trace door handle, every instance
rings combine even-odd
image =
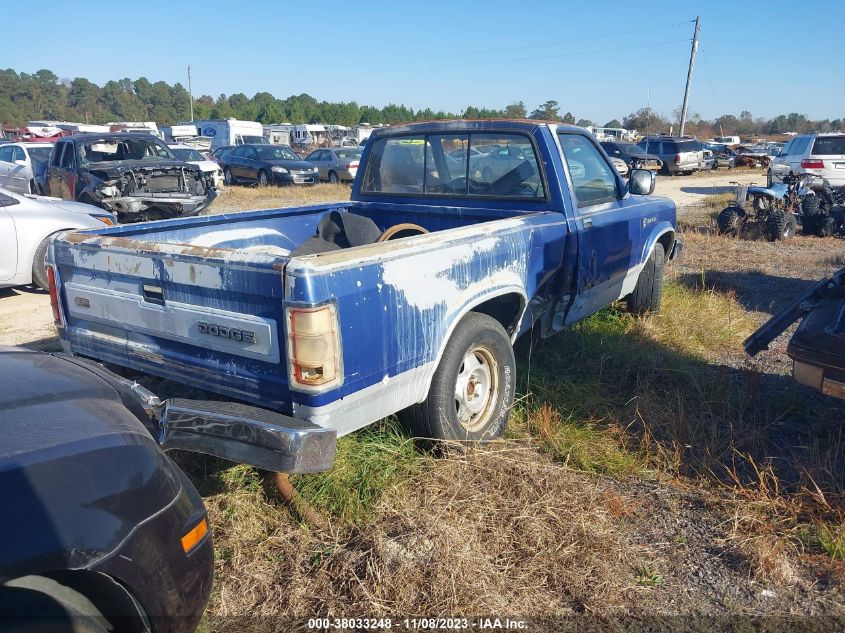
[[[589,218],[584,218],[583,223],[584,228],[586,229],[592,227],[593,222],[592,218],[587,217]]]

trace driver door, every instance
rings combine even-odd
[[[587,136],[576,132],[560,131],[558,136],[566,167],[571,197],[578,227],[578,260],[577,287],[575,299],[567,315],[566,323],[570,324],[610,304],[619,298],[625,278],[644,245],[640,206],[643,201],[626,194],[625,186],[596,144]]]

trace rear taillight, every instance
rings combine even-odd
[[[824,169],[824,161],[817,159],[805,159],[801,161],[801,167],[804,169]]]
[[[359,167],[359,161],[354,161],[350,163],[349,162],[348,168],[351,169],[355,169]]]
[[[52,265],[46,265],[46,270],[48,282],[48,288],[55,326],[62,326],[62,318],[59,306],[55,269]]]
[[[680,164],[681,160],[681,156],[680,154],[676,154],[674,157],[674,163],[676,164]]]
[[[342,382],[339,329],[336,309],[333,304],[310,308],[287,307],[286,312],[287,320],[290,387],[308,391],[323,391],[338,385]]]

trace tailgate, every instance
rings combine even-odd
[[[288,390],[283,320],[283,268],[288,258],[271,254],[75,234],[54,242],[52,252],[64,321],[59,333],[72,352],[289,412],[292,407]]]

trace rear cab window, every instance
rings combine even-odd
[[[377,194],[404,194],[434,196],[545,199],[546,192],[535,148],[528,136],[515,133],[489,133],[485,132],[412,135],[385,137],[376,140],[373,144],[361,188],[362,193]]]

